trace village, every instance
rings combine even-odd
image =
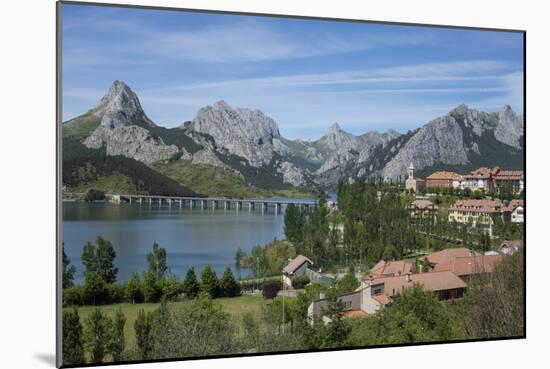
[[[337,295],[336,300],[339,309],[338,318],[369,317],[390,304],[395,298],[407,288],[417,285],[428,291],[432,291],[440,302],[450,302],[462,298],[469,287],[490,276],[496,266],[508,255],[523,251],[523,239],[500,240],[496,248],[480,252],[468,247],[450,247],[419,257],[397,260],[380,260],[366,273],[358,272],[354,275],[361,284],[353,291]],[[414,199],[407,206],[411,222],[421,222],[426,219],[435,224],[442,213],[432,199],[436,199],[440,191],[449,189],[467,191],[477,194],[479,198],[458,199],[447,208],[445,221],[455,224],[459,224],[466,228],[476,229],[488,237],[489,242],[494,239],[493,228],[496,223],[524,225],[525,200],[516,198],[504,202],[490,195],[500,192],[507,191],[515,197],[522,197],[524,189],[524,176],[523,171],[502,170],[498,167],[492,168],[480,168],[464,175],[453,172],[441,171],[434,172],[425,179],[415,177],[415,169],[412,162],[407,171],[408,177],[405,182],[405,190],[414,195]],[[323,284],[326,288],[331,288],[336,278],[333,274],[323,274],[320,269],[316,269],[313,257],[299,255],[287,264],[282,272],[283,289],[293,290],[292,280],[299,280],[299,276],[306,276],[309,281]],[[312,325],[317,318],[327,324],[334,318],[334,311],[327,307],[331,302],[324,292],[308,306],[308,319]],[[333,202],[327,204],[331,211],[337,211],[337,204]]]

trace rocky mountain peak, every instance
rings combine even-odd
[[[145,114],[137,96],[128,85],[121,81],[115,80],[105,95],[101,99],[99,104],[93,109],[93,113],[102,118],[101,125],[108,128],[114,128],[132,125],[136,125],[146,127],[154,127],[156,126]]]
[[[207,134],[214,138],[217,145],[229,151],[230,153],[244,157],[254,166],[260,166],[266,164],[271,160],[273,151],[272,149],[273,139],[280,137],[279,128],[273,119],[269,117],[259,110],[252,110],[244,108],[233,108],[226,102],[221,100],[211,105],[204,107],[199,110],[190,127],[193,130],[200,133]]]
[[[337,122],[335,122],[330,126],[328,131],[327,134],[333,134],[341,132],[343,132],[343,131],[340,126]]]

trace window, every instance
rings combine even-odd
[[[343,304],[343,310],[351,310],[352,308],[352,302],[350,301],[344,301]]]

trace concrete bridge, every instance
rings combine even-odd
[[[231,210],[229,209],[241,210],[245,209],[252,211],[261,209],[262,212],[266,212],[270,209],[274,209],[275,213],[279,214],[283,208],[292,203],[299,207],[308,211],[316,205],[317,199],[306,200],[282,199],[243,199],[221,198],[180,197],[174,196],[135,195],[130,194],[106,194],[106,200],[112,202],[117,203],[146,204],[151,205],[156,204],[160,206],[164,205],[182,208],[187,207],[191,209],[196,208],[205,209],[209,208]]]

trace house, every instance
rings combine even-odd
[[[481,254],[464,247],[459,248],[450,248],[439,251],[431,254],[426,257],[432,269],[439,265],[440,265],[452,262],[456,257],[482,256]]]
[[[463,176],[459,184],[459,188],[463,189],[468,188],[472,190],[480,190],[491,191],[503,189],[509,189],[515,192],[520,192],[524,190],[524,172],[521,170],[504,170],[498,167],[491,168],[481,167]]]
[[[282,272],[283,274],[283,283],[290,288],[292,288],[292,284],[291,279],[298,276],[305,275],[307,270],[312,266],[313,266],[313,262],[308,258],[302,255],[298,255],[297,257],[290,261],[288,265],[284,267]]]
[[[521,248],[523,247],[523,241],[521,240],[506,240],[501,243],[501,244],[499,248],[499,252],[502,254],[512,254],[516,252]]]
[[[426,188],[453,188],[458,185],[458,181],[462,178],[458,173],[446,171],[436,171],[426,178]]]
[[[416,220],[416,219],[431,218],[435,218],[438,208],[438,207],[429,200],[425,199],[415,199],[407,208],[408,212],[409,211],[411,219]]]
[[[462,297],[466,288],[466,283],[461,279],[451,272],[447,271],[436,272],[413,274],[408,273],[400,275],[378,278],[371,278],[363,280],[359,289],[353,292],[343,294],[338,296],[337,300],[343,308],[342,317],[347,317],[366,316],[374,314],[379,310],[391,303],[393,299],[407,288],[416,284],[422,285],[426,290],[433,291],[437,296],[440,301],[458,298]],[[308,316],[313,322],[313,317],[320,316],[324,322],[330,322],[332,317],[326,316],[326,312],[329,302],[325,296],[321,295],[319,299],[313,301],[308,308]]]
[[[374,278],[379,278],[391,276],[402,275],[411,272],[412,267],[412,263],[404,261],[388,261],[380,260],[376,265],[371,268],[369,275]]]
[[[461,184],[461,188],[468,188],[472,190],[478,190],[491,191],[493,188],[493,182],[492,177],[498,172],[499,168],[490,169],[485,167],[482,167],[475,170],[464,176]]]
[[[451,262],[438,264],[433,269],[434,272],[450,271],[451,272],[460,278],[466,283],[471,283],[472,279],[488,273],[492,273],[496,265],[497,265],[503,260],[503,255],[499,254],[495,255],[482,255],[478,254],[464,257],[455,257]]]
[[[524,223],[524,200],[511,200],[507,206],[503,209],[504,220],[508,222],[515,223]]]
[[[458,200],[449,208],[448,215],[449,222],[455,222],[463,224],[470,224],[474,227],[479,226],[486,229],[490,235],[492,233],[492,227],[497,219],[504,220],[503,215],[504,207],[500,200],[492,200],[484,199],[480,200],[474,199],[468,199],[466,200]]]
[[[518,193],[524,190],[524,172],[520,170],[499,170],[493,177],[493,188],[496,190],[504,189],[508,189],[514,192]]]
[[[423,179],[417,178],[414,177],[414,171],[415,169],[412,163],[411,163],[409,167],[407,169],[408,173],[408,177],[405,182],[405,189],[408,191],[418,192],[421,191],[425,188],[425,182]]]

